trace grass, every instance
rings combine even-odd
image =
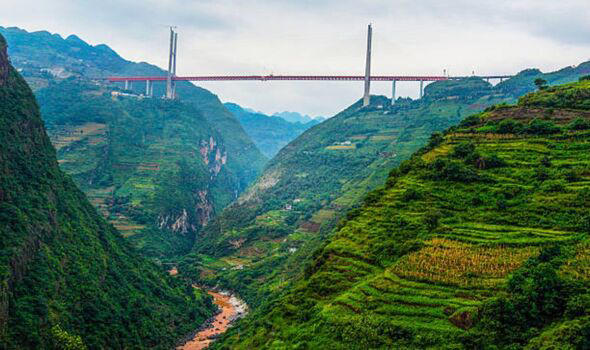
[[[572,132],[563,128],[571,118],[567,118],[557,118],[555,122],[561,129],[545,134],[524,133],[496,134],[480,131],[485,121],[471,127],[460,127],[444,135],[441,143],[417,153],[410,161],[391,173],[386,186],[369,194],[362,208],[350,213],[330,235],[326,243],[309,261],[303,278],[299,279],[268,307],[241,327],[242,342],[230,333],[224,345],[248,347],[258,340],[257,346],[275,341],[311,348],[399,348],[418,349],[461,348],[460,337],[475,320],[474,312],[489,298],[507,293],[507,279],[530,258],[537,256],[543,247],[557,245],[574,251],[563,265],[560,274],[588,284],[590,273],[590,249],[584,224],[590,210],[590,196],[583,197],[590,189],[588,178],[590,166],[590,132]],[[500,121],[503,113],[511,118],[515,115],[527,123],[533,120],[521,106],[495,110],[492,120]]]

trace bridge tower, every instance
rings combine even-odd
[[[178,34],[174,31],[174,27],[170,27],[170,37],[169,60],[168,71],[166,83],[166,98],[173,99],[175,98],[175,91],[176,83],[172,78],[176,76],[176,54]]]
[[[368,28],[367,45],[366,62],[364,82],[364,86],[363,107],[368,106],[370,102],[370,80],[371,52],[372,30],[372,25],[369,23]]]

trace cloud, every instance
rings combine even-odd
[[[4,7],[13,10],[0,12],[0,25],[22,27],[28,30],[47,30],[65,35],[74,34],[93,44],[106,43],[127,59],[149,62],[166,67],[167,25],[177,25],[179,33],[179,74],[186,74],[363,74],[366,26],[370,22],[374,23],[373,74],[437,74],[447,69],[453,74],[513,73],[531,67],[552,70],[584,61],[590,56],[590,3],[586,0],[452,0],[240,0],[147,0],[141,1],[123,0],[81,1],[59,0],[4,0]],[[264,83],[226,82],[202,83],[226,101],[232,101],[269,113],[284,110],[294,110],[305,113],[332,115],[361,96],[362,83],[338,82],[268,82]],[[406,83],[398,85],[398,91],[403,95],[417,96],[417,84]],[[384,83],[376,83],[371,86],[374,93],[390,94],[391,85]]]

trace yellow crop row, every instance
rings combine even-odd
[[[419,251],[410,254],[400,259],[393,267],[393,272],[402,277],[466,286],[479,285],[487,285],[491,281],[496,284],[517,268],[527,259],[538,252],[538,247],[519,248],[498,246],[492,247],[478,246],[439,238],[426,242],[427,246]]]

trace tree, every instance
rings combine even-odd
[[[538,79],[535,79],[534,83],[540,91],[546,88],[547,86],[547,82],[546,80],[541,78],[536,78]]]

